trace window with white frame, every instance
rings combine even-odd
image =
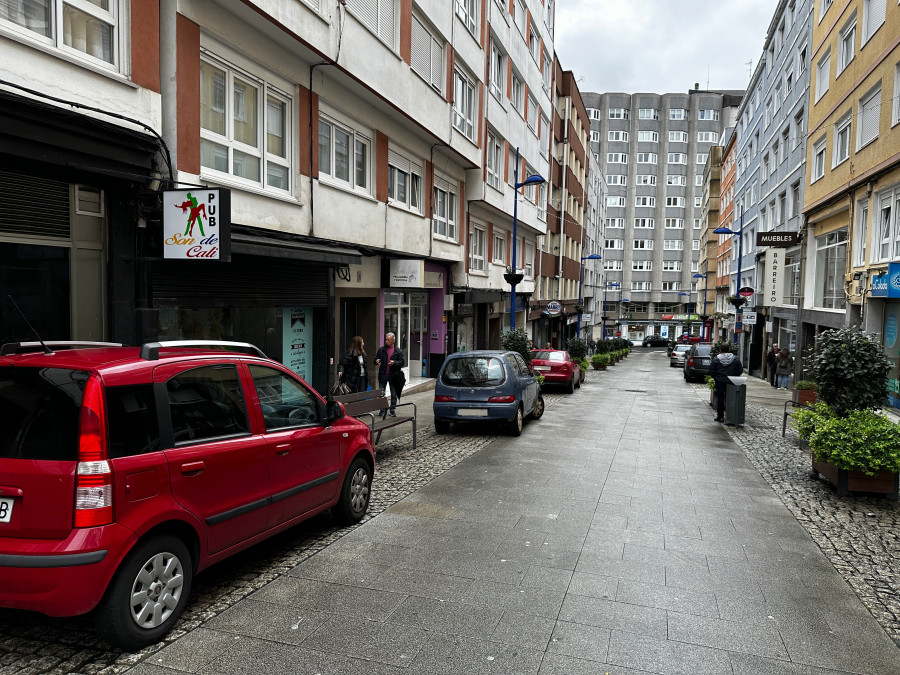
[[[527,20],[528,12],[526,4],[523,0],[516,0],[513,4],[513,16],[514,22],[523,38],[527,38]]]
[[[664,243],[664,250],[683,250],[683,244],[682,240],[669,239],[665,239],[663,243]]]
[[[875,238],[873,248],[873,262],[881,262],[890,260],[891,256],[891,245],[893,224],[896,219],[896,214],[893,207],[893,202],[890,194],[886,195],[879,195],[876,199],[877,211],[875,215],[877,219],[877,225],[874,232]]]
[[[694,199],[694,207],[699,209],[702,205],[702,197],[700,196],[695,196]]]
[[[696,175],[695,176],[695,187],[702,187],[703,185],[703,176],[702,174],[698,174]]]
[[[639,119],[646,120],[659,120],[659,110],[654,108],[639,108]]]
[[[663,281],[661,287],[661,291],[676,291],[680,290],[680,282],[674,281]]]
[[[792,64],[785,72],[784,76],[785,82],[785,94],[788,94],[792,91],[794,78],[794,69]]]
[[[527,124],[535,133],[537,129],[538,111],[538,103],[529,93],[527,107]]]
[[[623,186],[626,185],[627,176],[623,174],[612,174],[607,177],[607,184],[611,186],[619,185]]]
[[[819,0],[819,21],[821,22],[823,16],[828,10],[832,4],[832,0]]]
[[[686,120],[688,115],[687,114],[687,110],[683,109],[673,108],[669,110],[669,120]]]
[[[630,119],[630,110],[623,108],[609,108],[609,119],[623,119],[625,120]]]
[[[809,54],[807,45],[803,44],[797,51],[797,66],[798,80],[807,69],[808,65]]]
[[[619,229],[624,228],[625,220],[624,218],[607,218],[605,222],[605,227]]]
[[[504,87],[506,71],[506,56],[497,43],[492,38],[490,46],[490,91],[493,96],[499,100],[502,100],[504,93]]]
[[[552,72],[552,61],[550,55],[547,51],[544,51],[544,56],[542,66],[542,86],[545,92],[549,93],[551,84]]]
[[[200,63],[200,105],[201,109],[200,152],[201,167],[267,188],[289,191],[291,172],[291,100],[288,95],[264,80],[248,76],[221,61],[214,61],[203,58]],[[351,185],[354,162],[353,130],[339,137],[338,141],[347,143],[339,149],[338,161],[346,159],[346,164],[341,165],[340,179]],[[368,177],[368,153],[365,157],[366,180]]]
[[[493,132],[489,130],[486,152],[486,167],[487,183],[491,186],[498,190],[502,190],[503,154],[503,144]]]
[[[853,60],[855,53],[855,44],[857,24],[857,18],[855,10],[850,18],[844,25],[839,34],[838,52],[837,73],[840,74],[849,64]]]
[[[781,82],[777,82],[774,89],[774,113],[776,113],[780,110],[783,99],[782,91],[781,86]]]
[[[475,34],[476,30],[476,9],[475,0],[456,0],[456,12],[463,23],[471,33]]]
[[[470,228],[469,265],[471,271],[485,271],[485,230],[481,226],[473,224],[474,225]]]
[[[607,153],[607,163],[614,163],[627,164],[628,160],[627,154],[623,153]]]
[[[608,131],[608,141],[615,141],[628,142],[629,138],[629,132],[625,131]]]
[[[669,164],[687,164],[687,155],[683,153],[668,153],[667,160]]]
[[[506,258],[506,243],[505,232],[494,230],[492,246],[492,263],[505,264]]]
[[[891,125],[893,126],[900,123],[900,62],[895,66],[894,73],[894,95],[892,100],[891,121]]]
[[[900,259],[900,188],[896,187],[891,190],[881,193],[876,201],[879,205],[879,211],[877,215],[880,225],[885,229],[886,237],[893,241],[892,250],[892,259]],[[881,248],[881,260],[887,260],[890,255],[891,246]]]
[[[393,49],[396,36],[397,10],[396,6],[397,0],[346,0],[346,6],[359,20],[365,26]]]
[[[589,117],[593,120],[601,120],[601,110],[592,108],[588,108]]]
[[[637,153],[637,158],[636,156],[637,163],[657,164],[658,160],[658,155],[655,153]]]
[[[519,74],[514,70],[512,71],[511,90],[510,99],[514,108],[524,115],[525,95],[525,88],[523,80]]]
[[[106,0],[102,2],[94,0],[4,0],[0,4],[0,30],[14,33],[102,67],[116,71],[124,70],[129,36],[127,19],[129,4],[121,0]]]
[[[591,142],[598,143],[601,141],[601,136],[600,131],[592,130],[590,133],[590,138]]]
[[[475,126],[475,88],[472,80],[457,68],[454,72],[454,97],[452,114],[453,126],[470,140],[474,140]]]
[[[684,197],[676,196],[666,196],[666,207],[684,207]]]
[[[792,147],[797,148],[803,140],[805,133],[805,113],[802,107],[794,117],[793,126],[794,143]]]
[[[652,271],[652,261],[648,260],[632,260],[632,271]]]
[[[689,139],[688,133],[683,131],[669,131],[669,142],[682,142],[687,143]]]
[[[698,133],[698,142],[705,143],[714,143],[718,142],[718,133],[709,131],[702,131]]]
[[[702,228],[701,227],[701,219],[696,217],[693,221],[693,229],[697,230]]]
[[[449,181],[435,177],[433,193],[433,234],[437,237],[457,241],[457,197]]]
[[[682,272],[682,261],[667,260],[663,262],[662,271],[667,272]]]
[[[789,145],[789,129],[785,128],[782,133],[781,139],[781,143],[779,147],[779,162],[784,162],[787,158],[787,153]]]
[[[523,260],[525,278],[530,279],[534,277],[534,244],[527,241],[524,244],[524,262]]]
[[[638,142],[647,142],[658,143],[658,132],[654,131],[638,131]]]
[[[849,111],[837,121],[834,126],[834,145],[832,151],[833,159],[832,164],[832,168],[847,160],[849,157],[851,130],[851,122],[852,120],[851,111]]]
[[[631,281],[631,291],[648,291],[652,290],[652,283],[648,281]]]
[[[632,243],[633,243],[633,250],[649,250],[653,249],[653,245],[654,243],[652,239],[634,239]]]
[[[714,109],[700,109],[698,113],[698,120],[706,120],[719,121],[719,111]]]
[[[869,205],[867,200],[859,200],[856,212],[856,225],[854,229],[853,256],[853,265],[858,267],[866,264],[867,233]]]
[[[603,269],[606,271],[622,271],[624,268],[622,260],[603,260]]]
[[[760,164],[760,181],[766,181],[768,176],[769,162],[769,156],[767,152],[762,157]]]
[[[656,175],[650,174],[642,174],[640,175],[636,175],[636,185],[640,185],[655,186],[657,183],[657,179]]]
[[[606,203],[608,207],[625,207],[625,196],[607,196]]]
[[[817,103],[828,90],[829,86],[830,68],[830,47],[818,62],[816,68],[815,93],[815,100]]]
[[[692,241],[692,250],[699,250],[700,246],[700,241],[696,239],[695,239],[693,240]]]
[[[816,238],[816,277],[814,306],[832,309],[843,309],[845,305],[844,279],[846,271],[846,255],[847,229],[841,229]]]
[[[772,102],[770,98],[766,103],[765,110],[765,126],[768,127],[773,119],[772,112]]]
[[[708,153],[697,153],[696,156],[696,164],[701,165],[705,165],[708,158]]]
[[[857,135],[857,151],[872,142],[878,137],[879,131],[879,123],[881,100],[881,83],[879,82],[876,86],[860,99],[858,104]]]
[[[655,220],[652,218],[634,218],[634,227],[637,229],[655,229]]]
[[[424,175],[421,162],[394,148],[388,150],[388,194],[389,200],[392,205],[406,208],[418,212],[422,212],[422,187]]]
[[[865,45],[885,21],[886,0],[863,0],[863,19],[864,27],[861,39],[861,45]]]
[[[667,177],[667,185],[672,186],[686,186],[686,177],[683,175],[676,175],[669,174]]]
[[[411,42],[411,69],[428,82],[437,92],[442,92],[444,79],[443,75],[444,71],[443,43],[435,35],[417,16],[413,15],[412,19]]]
[[[665,229],[684,229],[684,220],[680,218],[665,218]]]
[[[538,220],[545,222],[546,218],[547,192],[547,183],[542,183],[537,185],[537,199],[536,203],[537,215]]]
[[[623,239],[613,238],[608,238],[605,240],[604,247],[607,249],[620,250],[624,249],[624,243]]]
[[[655,197],[649,196],[637,196],[635,199],[635,207],[655,207]]]

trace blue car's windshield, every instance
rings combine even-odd
[[[441,378],[442,382],[449,386],[496,386],[504,382],[505,376],[503,365],[500,358],[480,356],[452,358],[448,361]]]

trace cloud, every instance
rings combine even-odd
[[[555,46],[563,69],[574,71],[582,91],[604,92],[608,91],[668,93],[686,91],[696,83],[714,89],[744,89],[749,81],[750,69],[745,63],[750,60],[755,64],[761,53],[766,32],[777,3],[757,0],[560,0],[557,4]]]

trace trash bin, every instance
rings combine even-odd
[[[746,384],[747,377],[729,377],[729,382],[726,386],[726,394],[724,419],[725,424],[735,426],[744,424],[745,418],[746,388]]]

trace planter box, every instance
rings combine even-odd
[[[880,471],[876,476],[868,476],[860,471],[851,471],[838,469],[832,462],[812,460],[812,469],[836,487],[838,496],[852,496],[859,493],[885,494],[896,502],[900,493],[900,474],[884,470]]]
[[[715,389],[711,389],[710,392],[710,399],[709,403],[710,407],[714,408],[714,410],[717,406],[717,397]]]
[[[817,398],[815,390],[795,390],[793,392],[793,401],[798,404],[809,405],[816,403]]]

